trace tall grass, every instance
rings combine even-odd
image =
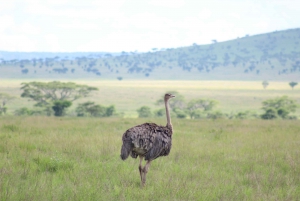
[[[300,160],[299,156],[300,138],[300,125],[298,121],[222,120],[215,121],[205,120],[173,120],[174,129],[173,146],[169,156],[156,159],[152,164],[149,171],[145,188],[141,188],[138,167],[138,161],[130,158],[122,162],[120,158],[121,137],[124,131],[133,126],[144,122],[144,119],[113,119],[29,117],[0,117],[0,200],[297,200],[300,196]],[[150,119],[150,121],[165,124],[165,119]]]

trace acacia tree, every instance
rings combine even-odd
[[[267,81],[263,81],[262,84],[264,89],[266,89],[269,84],[269,82]]]
[[[22,83],[23,86],[21,88],[23,92],[20,97],[28,98],[36,102],[35,106],[42,107],[52,107],[57,117],[58,116],[63,116],[65,108],[69,107],[72,103],[74,101],[80,98],[87,97],[89,93],[95,90],[99,90],[95,87],[91,87],[86,85],[82,85],[71,82],[65,82],[53,81],[51,82],[36,82]]]
[[[292,88],[293,90],[294,88],[298,83],[296,82],[290,82],[289,84]]]

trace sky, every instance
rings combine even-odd
[[[294,0],[83,0],[0,0],[0,51],[51,52],[111,52],[132,51],[145,52],[153,49],[172,48],[189,46],[195,43],[200,45],[212,43],[212,40],[223,41],[235,39],[247,35],[252,35],[294,28],[300,28],[300,0]]]

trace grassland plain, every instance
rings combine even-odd
[[[289,121],[279,120],[273,121],[251,120],[191,120],[174,119],[173,124],[175,132],[173,136],[173,146],[169,156],[156,159],[151,165],[145,188],[141,188],[138,167],[138,160],[129,159],[124,162],[120,158],[121,137],[124,131],[130,127],[147,121],[165,124],[165,119],[100,118],[75,118],[67,117],[63,118],[45,117],[17,117],[8,116],[0,118],[0,200],[6,201],[25,200],[191,200],[299,200],[300,194],[300,160],[299,156],[300,138],[300,126],[299,121]]]
[[[137,117],[137,109],[145,105],[157,110],[161,107],[154,104],[167,91],[177,91],[183,95],[187,101],[196,98],[210,98],[218,101],[219,103],[216,109],[226,113],[237,112],[247,110],[252,110],[259,113],[262,106],[262,101],[272,98],[279,97],[285,95],[297,100],[300,105],[300,89],[297,85],[293,91],[287,82],[276,82],[269,81],[269,85],[267,89],[263,89],[262,82],[254,81],[162,81],[152,80],[148,81],[142,80],[115,81],[109,80],[92,80],[88,81],[80,80],[64,80],[98,87],[99,91],[92,93],[89,97],[75,101],[73,105],[68,111],[69,115],[75,115],[75,109],[78,104],[87,101],[93,101],[98,104],[105,105],[115,105],[118,112],[124,114],[124,117]],[[22,107],[33,107],[33,102],[20,97],[21,92],[20,88],[22,82],[28,82],[34,80],[1,80],[0,93],[8,93],[18,98],[7,104],[9,114],[15,110]],[[300,116],[300,110],[295,114]]]

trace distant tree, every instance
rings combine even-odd
[[[269,84],[269,82],[267,81],[263,81],[262,84],[264,89],[266,89]]]
[[[298,83],[296,82],[290,82],[289,84],[292,88],[293,90],[294,88]]]
[[[262,102],[263,106],[262,109],[266,112],[260,117],[263,119],[273,119],[278,118],[287,119],[292,117],[288,115],[291,113],[296,112],[296,110],[299,106],[296,102],[295,100],[291,99],[286,96],[282,96],[282,97],[271,99]]]
[[[72,102],[75,100],[85,97],[87,97],[92,91],[99,90],[95,87],[91,87],[86,85],[81,85],[71,82],[67,82],[67,83],[56,81],[52,81],[54,82],[36,82],[22,83],[23,86],[20,88],[24,91],[23,92],[20,97],[23,97],[31,99],[36,102],[35,106],[40,106],[51,105],[54,101],[63,100],[68,100]]]
[[[150,117],[152,116],[151,109],[151,108],[147,106],[143,106],[137,110],[138,114],[138,117],[141,118],[145,118]]]
[[[96,104],[93,102],[88,101],[88,102],[83,103],[78,105],[76,109],[77,115],[78,116],[85,116],[102,117],[108,117],[114,115],[116,111],[114,106],[112,105],[108,107],[105,107],[98,104]]]
[[[117,78],[120,82],[123,78],[124,77],[117,77]]]
[[[195,100],[191,100],[187,105],[187,109],[186,107],[187,112],[192,120],[195,117],[196,113],[199,113],[199,109],[200,109],[204,112],[206,112],[210,111],[216,106],[218,102],[214,100],[208,99],[193,99]]]
[[[90,92],[98,89],[96,87],[92,87],[85,85],[81,85],[71,82],[66,83],[57,81],[51,82],[36,82],[22,83],[23,86],[21,88],[23,92],[20,97],[28,98],[36,102],[35,106],[42,107],[51,107],[55,113],[55,116],[59,116],[63,115],[66,108],[70,106],[72,102],[78,99],[88,96]]]
[[[21,70],[22,74],[26,74],[30,71],[28,69],[25,69]]]

